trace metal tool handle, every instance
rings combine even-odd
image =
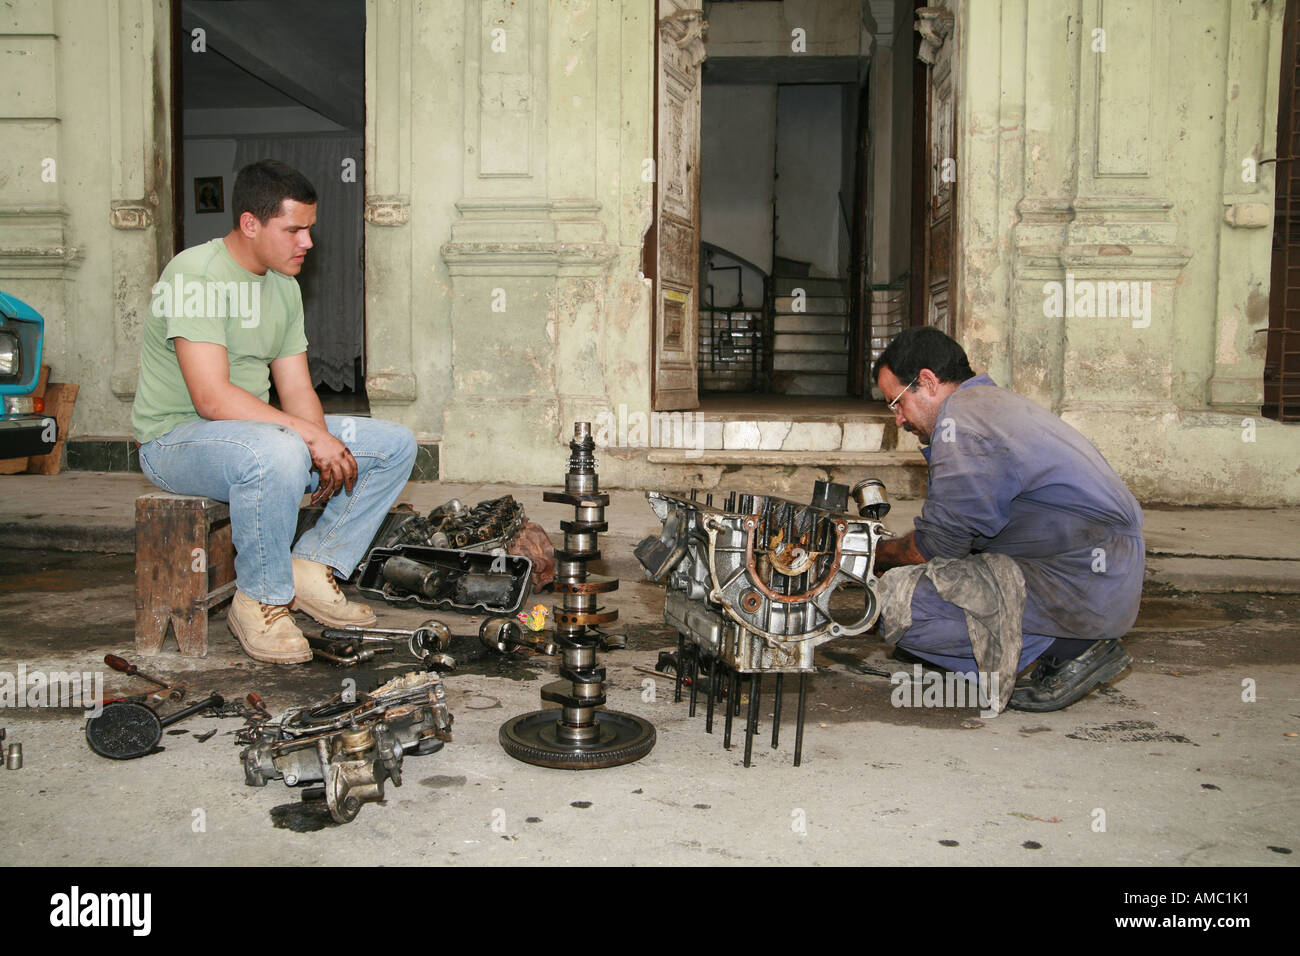
[[[224,698],[214,691],[209,697],[195,703],[159,721],[161,727],[167,727],[210,707],[220,707],[225,703]]]
[[[114,670],[132,676],[138,676],[171,691],[172,685],[158,678],[140,671],[136,665],[132,664],[120,656],[108,653],[104,658],[105,664]]]
[[[360,640],[365,632],[360,630],[353,630],[334,628],[326,628],[321,631],[320,637],[325,640],[346,642]]]

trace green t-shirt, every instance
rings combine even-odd
[[[234,261],[221,238],[185,250],[172,259],[153,288],[151,306],[142,337],[140,369],[132,416],[135,439],[143,444],[199,417],[186,385],[175,353],[174,338],[221,345],[228,349],[229,381],[264,401],[269,397],[271,361],[307,351],[301,295],[296,279],[269,269],[263,277],[247,271]]]

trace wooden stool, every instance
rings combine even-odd
[[[159,654],[171,623],[182,655],[202,658],[207,652],[207,618],[209,609],[233,596],[235,589],[234,557],[228,504],[208,498],[156,492],[136,498],[136,652],[147,657]]]

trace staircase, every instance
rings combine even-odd
[[[848,304],[847,283],[845,279],[807,276],[807,265],[779,258],[776,262],[772,283],[774,299],[771,392],[788,395],[846,395],[848,385]]]

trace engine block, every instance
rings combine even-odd
[[[880,521],[889,509],[881,482],[867,479],[853,488],[817,481],[811,504],[761,494],[685,495],[647,491],[648,503],[662,523],[661,535],[644,539],[634,552],[651,579],[666,586],[664,617],[679,635],[678,698],[684,675],[692,690],[692,717],[702,662],[709,670],[709,733],[714,700],[722,698],[717,670],[730,671],[734,691],[740,674],[750,675],[751,718],[747,725],[746,766],[754,727],[760,674],[777,674],[777,707],[773,737],[775,747],[780,716],[781,674],[800,674],[799,726],[802,730],[804,677],[814,671],[815,648],[835,638],[862,634],[873,626],[879,613],[874,564],[879,540],[890,535]],[[848,513],[850,495],[858,505],[858,516]],[[831,603],[838,589],[850,585],[833,608]],[[732,702],[727,707],[729,747]]]

